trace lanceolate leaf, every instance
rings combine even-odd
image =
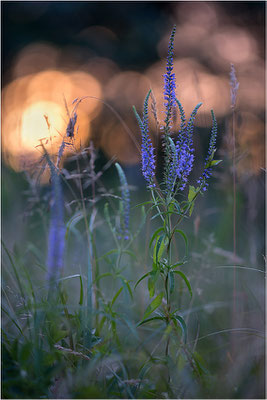
[[[83,283],[81,275],[79,276],[80,280],[80,294],[79,305],[82,305],[83,303],[83,292],[84,294],[83,287]]]
[[[179,229],[175,229],[175,232],[179,234],[183,237],[185,243],[186,257],[188,253],[188,239],[186,235],[183,231]]]
[[[155,285],[157,280],[159,276],[159,270],[157,269],[158,270],[153,270],[150,274],[150,276],[148,282],[148,288],[150,297],[153,297],[155,293]]]
[[[219,164],[219,163],[223,161],[221,160],[212,160],[210,164],[210,166],[215,166]]]
[[[145,319],[154,311],[161,305],[164,294],[165,293],[160,293],[149,305],[146,310],[144,314],[143,320]]]
[[[184,341],[186,344],[187,338],[187,328],[186,324],[184,320],[181,316],[176,315],[172,318],[175,318],[180,325],[182,329],[183,333]]]
[[[149,244],[149,248],[150,248],[157,235],[161,232],[165,230],[163,229],[165,228],[161,227],[157,229],[152,236],[150,241]]]
[[[113,298],[112,302],[111,303],[111,308],[113,306],[116,300],[122,291],[123,289],[123,287],[121,287],[117,292]]]
[[[66,225],[66,230],[65,237],[66,241],[68,239],[69,231],[72,230],[79,221],[84,218],[84,216],[80,211],[70,218],[70,219]]]
[[[154,249],[153,256],[153,263],[155,266],[159,262],[161,258],[163,253],[166,246],[165,241],[165,235],[160,235],[162,236],[158,236]]]
[[[146,323],[156,320],[161,320],[165,321],[165,317],[164,317],[157,316],[153,317],[143,320],[139,323],[138,324],[137,326],[140,326]]]
[[[144,279],[151,274],[152,271],[149,271],[149,272],[143,275],[137,282],[134,287],[134,290],[140,282]]]
[[[194,208],[195,202],[196,201],[193,201],[190,207],[189,212],[189,216],[191,216]]]
[[[192,291],[191,286],[187,278],[183,272],[179,271],[175,271],[177,270],[173,271],[173,273],[178,274],[181,276],[185,283],[190,293],[190,294],[192,298]]]
[[[128,291],[131,298],[133,301],[133,296],[131,288],[129,284],[129,281],[126,279],[121,275],[119,275],[119,279],[120,278],[125,289],[127,289],[127,291]]]

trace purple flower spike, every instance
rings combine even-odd
[[[179,181],[179,188],[182,192],[185,188],[186,184],[188,180],[188,177],[192,170],[194,161],[193,135],[194,121],[198,110],[202,103],[198,103],[194,109],[186,126],[185,116],[183,108],[180,102],[177,100],[181,117],[181,127],[176,145],[177,152],[178,156],[178,161],[177,174]]]
[[[175,73],[173,73],[173,50],[174,38],[176,30],[176,26],[174,25],[170,38],[168,49],[167,63],[166,70],[166,74],[164,74],[164,96],[165,102],[164,104],[166,108],[166,117],[165,121],[166,125],[166,134],[168,134],[170,126],[170,122],[173,108],[176,106],[176,96],[175,91],[176,87],[175,78]]]
[[[151,91],[150,89],[144,102],[143,117],[142,121],[135,108],[133,108],[140,127],[142,138],[141,152],[142,160],[142,172],[145,179],[148,183],[148,187],[153,187],[156,185],[153,183],[155,175],[155,161],[154,150],[148,131],[148,102]]]
[[[216,145],[217,131],[217,123],[213,110],[211,110],[212,118],[213,122],[208,151],[205,161],[206,161],[204,171],[200,177],[197,182],[201,187],[202,191],[206,191],[208,186],[207,180],[211,177],[212,173],[212,166],[214,166],[218,164],[221,160],[213,160],[214,154],[216,150],[215,145]]]

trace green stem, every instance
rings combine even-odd
[[[171,231],[171,218],[169,214],[170,213],[167,213],[166,222],[166,227],[168,239],[169,241],[167,249],[167,266],[169,267],[171,264],[171,242],[172,238]],[[167,316],[166,314],[167,320],[167,326],[169,325],[170,321],[169,314],[170,316],[171,308],[170,296],[169,281],[169,273],[167,270],[167,274],[165,280],[166,302],[167,300]],[[170,337],[168,337],[166,345],[165,355],[168,356],[169,350]],[[170,380],[170,376],[168,371],[168,380]],[[168,205],[167,207],[167,211],[168,209]]]
[[[156,204],[156,208],[163,222],[164,222],[164,218],[163,217],[160,209],[155,198],[154,191],[154,190],[155,189],[151,188],[150,187],[152,196],[155,206]]]
[[[91,335],[92,303],[92,284],[93,280],[92,261],[93,258],[92,253],[92,246],[91,242],[90,231],[87,219],[87,214],[85,204],[84,196],[82,186],[81,177],[79,180],[79,185],[82,204],[82,208],[85,225],[88,244],[88,250],[87,281],[87,302],[86,325],[85,330],[86,328],[85,345],[86,347],[90,348],[91,344]],[[77,159],[77,169],[80,177],[81,175],[79,161]]]

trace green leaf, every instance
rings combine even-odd
[[[95,283],[102,279],[103,278],[109,276],[113,276],[113,274],[108,272],[106,273],[104,273],[100,275],[95,279]]]
[[[195,352],[192,355],[192,357],[195,363],[197,368],[200,375],[207,374],[209,374],[209,372],[205,366],[204,368],[204,361],[202,357],[201,357],[199,353]]]
[[[189,255],[188,254],[188,239],[186,235],[183,231],[179,229],[175,229],[175,232],[179,234],[183,237],[185,244],[185,256]]]
[[[141,206],[143,207],[145,205],[149,204],[153,204],[153,201],[149,200],[151,201],[147,201],[136,205],[132,207],[133,209]]]
[[[192,289],[190,284],[187,278],[183,272],[179,271],[173,271],[173,273],[178,274],[181,276],[185,283],[190,293],[190,294],[192,298]]]
[[[171,265],[170,268],[171,269],[173,269],[177,267],[185,264],[185,261],[181,261],[183,262],[179,262]]]
[[[161,258],[165,249],[166,245],[166,240],[165,242],[166,236],[164,235],[160,235],[162,236],[158,236],[154,249],[153,256],[153,264],[157,266],[158,262]]]
[[[188,201],[191,202],[193,201],[195,197],[197,192],[198,192],[198,188],[196,188],[193,186],[189,186]]]
[[[69,235],[69,231],[72,230],[79,221],[84,218],[84,215],[80,212],[77,213],[71,217],[67,224],[66,223],[66,227],[65,240],[67,241]]]
[[[164,231],[164,229],[165,228],[161,227],[157,229],[152,236],[150,241],[149,244],[149,248],[151,248],[151,246],[157,235],[162,231]]]
[[[105,218],[111,230],[112,232],[113,230],[113,229],[110,218],[109,209],[109,205],[107,202],[104,207],[104,212]]]
[[[150,303],[146,310],[144,314],[143,320],[145,319],[154,311],[161,305],[164,294],[163,292],[162,292]]]
[[[122,291],[123,289],[123,287],[121,287],[117,292],[113,298],[111,304],[111,309],[114,304],[116,300]]]
[[[189,216],[191,216],[194,208],[195,202],[196,201],[193,201],[190,207],[189,212]]]
[[[185,344],[187,340],[187,327],[185,321],[181,316],[176,315],[172,317],[175,318],[180,325],[182,329],[183,333],[184,340]]]
[[[99,328],[100,333],[102,329],[105,322],[107,318],[106,316],[103,316],[100,322],[99,327]]]
[[[154,296],[155,292],[155,285],[157,280],[159,276],[159,270],[153,270],[150,274],[150,276],[148,280],[148,286],[149,294],[151,298]]]
[[[149,276],[152,271],[149,271],[149,272],[143,275],[137,282],[134,287],[134,290],[140,282],[148,276]]]
[[[148,318],[144,320],[143,319],[140,323],[139,322],[137,326],[140,326],[146,323],[150,322],[154,320],[161,320],[165,321],[165,317],[156,316],[154,317]]]
[[[215,166],[219,164],[219,163],[223,161],[221,160],[212,160],[210,164],[210,166]]]
[[[178,213],[178,215],[181,215],[182,214],[180,206],[178,202],[179,201],[174,200],[174,204],[176,209],[177,209]]]
[[[83,292],[84,294],[83,288],[83,284],[81,274],[80,276],[80,294],[79,305],[82,305],[83,303]]]
[[[122,275],[117,276],[120,278],[125,289],[127,289],[132,300],[133,300],[133,294],[131,288],[129,284],[129,281],[125,279]]]
[[[19,331],[20,332],[22,336],[24,336],[23,332],[21,328],[16,321],[5,308],[1,305],[1,309],[9,318]],[[19,320],[18,321],[19,323]]]

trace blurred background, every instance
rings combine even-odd
[[[151,87],[156,101],[159,122],[163,122],[163,77],[169,37],[173,24],[177,26],[174,47],[174,66],[177,82],[177,96],[184,107],[187,117],[199,101],[203,102],[195,122],[196,165],[191,178],[193,184],[201,173],[208,144],[211,122],[210,110],[213,109],[218,121],[218,155],[223,161],[215,172],[206,195],[199,200],[191,220],[184,226],[190,241],[192,279],[196,284],[197,299],[195,307],[205,312],[191,321],[193,331],[200,320],[200,335],[233,327],[246,327],[264,332],[264,289],[265,231],[264,227],[265,121],[265,2],[8,2],[2,1],[2,237],[12,251],[22,251],[27,259],[27,249],[32,241],[45,258],[46,249],[37,219],[29,219],[32,204],[39,204],[39,195],[29,197],[26,191],[32,190],[30,176],[35,171],[40,155],[40,139],[46,138],[50,155],[56,154],[69,121],[66,106],[71,112],[73,99],[88,96],[78,107],[78,133],[75,139],[76,149],[87,147],[92,139],[98,153],[97,166],[100,172],[110,159],[121,162],[131,186],[134,202],[146,197],[144,181],[140,169],[140,133],[132,109],[133,104],[140,112],[147,92]],[[216,393],[220,397],[262,398],[264,391],[264,355],[262,338],[247,334],[237,336],[235,343],[239,365],[237,369],[227,346],[231,340],[227,337],[215,335],[213,339],[199,341],[199,349],[207,354],[209,365],[226,385],[219,386]],[[237,176],[236,255],[233,251],[233,146],[229,77],[230,63],[234,64],[239,85],[235,118],[236,164]],[[237,312],[233,320],[231,311],[233,290],[233,263],[257,270],[241,269],[237,271]],[[112,166],[102,177],[104,184],[111,190],[113,182],[118,182],[115,170]],[[150,127],[154,145],[159,145],[159,130],[151,113]],[[45,177],[42,182],[42,213],[48,211],[45,194],[49,183]],[[64,166],[72,169],[71,150],[67,148]],[[142,275],[142,269],[136,270],[135,278]],[[246,352],[238,351],[246,345]],[[229,268],[216,268],[226,264]]]

